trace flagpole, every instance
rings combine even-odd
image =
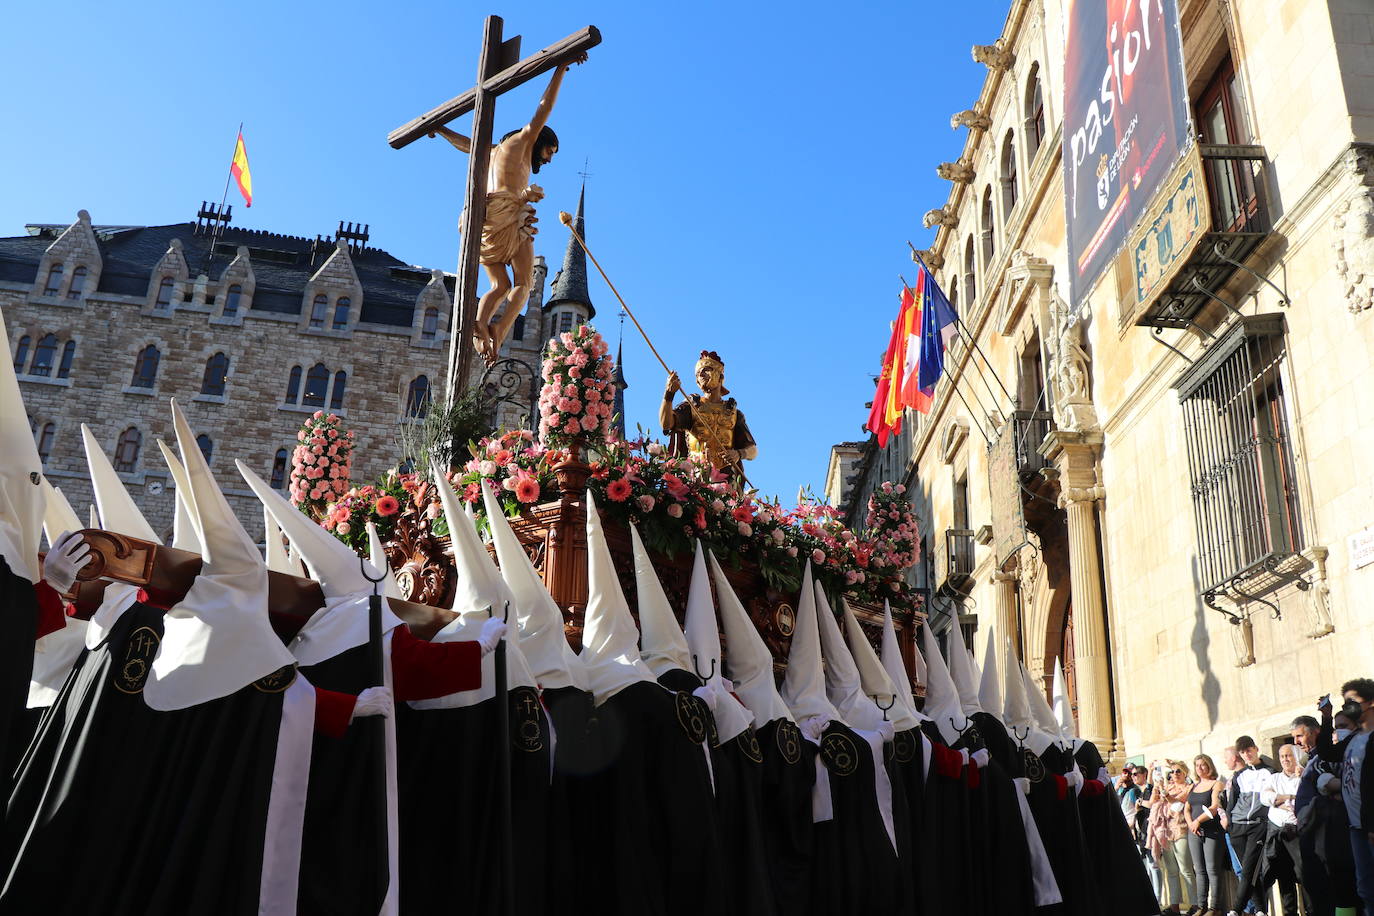
[[[976,388],[973,388],[973,392],[979,403],[980,409],[984,414],[989,413],[988,409],[976,391]],[[941,364],[941,370],[946,377],[950,379],[952,385],[955,384],[952,374],[950,374],[942,359]],[[905,279],[903,275],[899,273],[899,279],[903,284],[904,287],[909,291],[911,288]],[[966,407],[972,412],[972,408],[964,398],[962,394],[958,392],[956,387],[956,393],[960,395],[961,400],[964,401]],[[925,269],[929,276],[929,271],[923,263],[921,266]],[[980,433],[983,432],[980,425]],[[988,437],[983,433],[985,439]],[[971,354],[968,359],[972,359]]]
[[[222,235],[222,231],[226,222],[223,217],[226,204],[228,191],[232,180],[233,162],[234,156],[237,152],[239,140],[242,132],[243,122],[241,122],[237,131],[234,147],[231,153],[231,163],[230,168],[227,172],[225,185],[223,190],[221,204],[218,212],[219,216],[216,220],[216,230],[211,240],[210,250],[207,258],[205,272],[207,276],[214,259],[215,249]]]

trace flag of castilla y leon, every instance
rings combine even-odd
[[[231,173],[237,184],[239,190],[245,200],[246,206],[251,207],[252,203],[252,182],[248,159],[241,129],[240,128],[231,164]]]

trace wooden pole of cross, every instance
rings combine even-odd
[[[568,63],[600,43],[600,32],[591,25],[528,57],[520,59],[520,35],[503,40],[503,19],[495,15],[486,17],[475,86],[388,133],[388,144],[398,150],[469,112],[473,114],[472,140],[465,190],[465,205],[460,222],[461,247],[452,314],[445,391],[448,405],[466,385],[473,351],[472,336],[476,313],[481,233],[486,213],[486,198],[496,98],[556,67]]]

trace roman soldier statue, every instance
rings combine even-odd
[[[674,394],[682,388],[677,372],[670,373],[665,388],[664,400],[660,408],[660,420],[665,433],[672,435],[673,453],[678,456],[703,456],[713,468],[735,478],[743,478],[742,460],[754,460],[759,450],[748,428],[744,415],[733,398],[725,398],[729,391],[724,385],[724,365],[717,352],[703,350],[696,364],[695,377],[702,394],[687,395],[683,403],[673,406]]]

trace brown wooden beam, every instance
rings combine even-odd
[[[601,36],[596,26],[589,26],[482,80],[481,90],[498,96],[564,63],[598,45],[601,41]],[[400,149],[425,136],[434,129],[474,110],[479,89],[474,87],[388,133],[388,143],[392,148]]]

